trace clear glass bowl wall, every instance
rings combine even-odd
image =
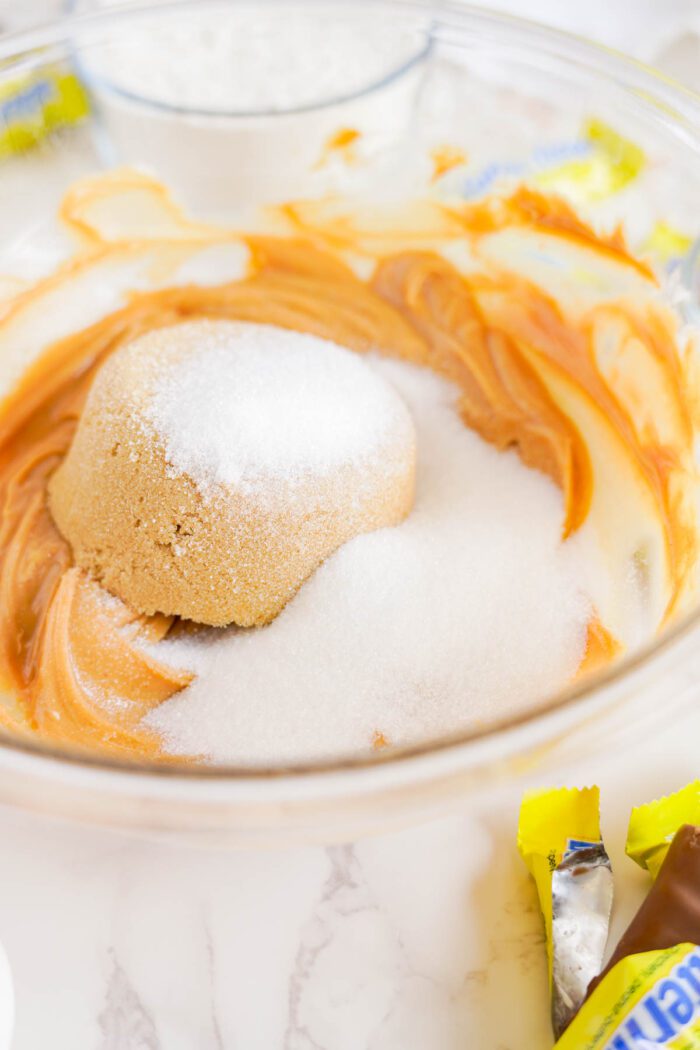
[[[66,188],[78,177],[114,165],[143,165],[154,170],[198,216],[229,220],[261,202],[326,189],[311,163],[329,134],[340,127],[360,127],[373,148],[352,178],[351,190],[393,196],[426,188],[430,172],[423,161],[431,142],[456,145],[470,158],[464,193],[476,195],[506,179],[575,155],[583,124],[592,118],[602,120],[645,150],[653,176],[632,193],[607,196],[593,206],[594,218],[608,225],[623,220],[633,242],[653,218],[684,229],[700,215],[700,100],[631,61],[544,28],[458,5],[394,2],[233,4],[200,0],[75,13],[62,22],[1,41],[0,87],[22,74],[67,64],[81,75],[91,94],[91,116],[77,127],[60,129],[31,152],[5,158],[0,166],[0,270],[14,267],[29,276],[40,271],[52,251],[45,227]],[[695,613],[652,646],[597,678],[543,701],[516,721],[491,725],[471,735],[428,741],[417,747],[327,765],[255,771],[124,766],[7,740],[0,741],[0,800],[100,823],[250,843],[290,836],[323,839],[347,837],[433,811],[501,779],[515,777],[523,762],[560,762],[569,751],[611,749],[654,726],[690,700],[695,673],[698,625]],[[110,80],[104,57],[116,42],[157,34],[187,19],[224,20],[233,9],[259,21],[262,32],[249,40],[253,50],[265,36],[264,27],[290,15],[309,17],[320,27],[344,18],[383,19],[403,44],[381,74],[343,94],[314,100],[290,112],[240,112],[234,103],[213,113],[195,104],[172,106],[127,90]],[[680,270],[689,318],[698,305],[697,248]],[[183,55],[174,49],[169,60],[182,63]],[[657,701],[663,687],[663,715]]]

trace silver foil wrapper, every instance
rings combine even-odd
[[[610,861],[602,843],[583,846],[568,852],[552,874],[552,896],[553,914],[552,937],[553,962],[552,979],[552,1022],[556,1039],[562,1034],[584,1001],[589,983],[601,971],[608,934],[613,895],[613,879]]]

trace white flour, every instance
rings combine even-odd
[[[99,79],[132,95],[175,108],[221,113],[277,113],[310,107],[345,98],[377,84],[405,65],[425,44],[418,37],[385,16],[333,11],[286,11],[277,5],[272,11],[259,4],[254,10],[200,11],[195,18],[186,15],[154,22],[153,27],[139,23],[137,31],[111,44],[91,61],[90,70]]]

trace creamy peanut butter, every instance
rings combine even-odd
[[[651,272],[629,254],[620,235],[601,239],[561,201],[523,190],[508,199],[448,208],[430,202],[413,210],[414,224],[345,213],[326,204],[290,206],[280,212],[278,235],[240,235],[196,227],[179,217],[159,186],[139,176],[125,174],[82,185],[68,199],[63,213],[84,241],[81,254],[54,277],[9,302],[0,321],[0,349],[17,344],[17,330],[66,284],[126,257],[147,256],[162,285],[164,269],[211,244],[237,241],[249,251],[248,274],[217,286],[182,284],[131,293],[121,307],[46,346],[26,369],[0,407],[0,673],[14,702],[3,709],[2,720],[13,731],[126,756],[160,757],[160,740],[139,726],[144,714],[190,682],[155,659],[153,644],[179,626],[166,616],[140,617],[78,569],[48,510],[47,485],[68,451],[96,370],[118,347],[155,328],[205,318],[260,322],[319,336],[361,353],[374,350],[434,369],[458,385],[463,422],[500,449],[516,448],[525,463],[548,474],[563,490],[565,505],[564,537],[592,518],[597,524],[621,574],[638,569],[658,627],[683,604],[696,555],[694,424],[689,393],[690,373],[674,315],[661,304]],[[564,274],[561,294],[517,255],[524,244],[544,254],[553,244],[579,267],[590,264],[580,297],[570,297]],[[624,644],[622,608],[612,599],[591,625],[585,670],[613,658]],[[160,213],[159,235],[139,239],[120,213],[119,202],[142,193]],[[600,267],[610,277],[610,294],[588,295]]]

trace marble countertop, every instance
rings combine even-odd
[[[0,807],[2,858],[0,937],[8,954],[15,989],[16,1013],[12,1050],[357,1050],[539,1050],[551,1046],[544,941],[535,890],[516,852],[515,837],[521,792],[541,782],[535,772],[430,823],[359,842],[330,847],[243,852],[194,848],[100,830]],[[600,784],[605,838],[616,872],[615,938],[639,904],[648,879],[623,854],[630,807],[673,790],[698,776],[697,741],[700,737],[700,682],[696,699],[674,723],[621,753],[609,753],[547,773],[547,783]],[[700,16],[696,0],[659,5],[646,0],[634,6],[645,11],[629,31],[636,52],[691,80],[699,74]],[[630,3],[587,4],[588,25],[578,5],[512,0],[510,8],[611,37],[607,42],[624,46]],[[7,4],[0,16],[13,21]]]
[[[0,933],[10,959],[16,992],[16,1026],[12,1050],[194,1050],[519,1050],[551,1047],[543,933],[535,892],[514,845],[521,791],[541,782],[535,774],[477,801],[468,799],[449,817],[377,838],[332,847],[240,852],[170,845],[1,809],[3,891],[0,895]],[[700,705],[694,698],[681,719],[643,744],[635,740],[626,755],[609,755],[549,772],[546,783],[600,783],[605,840],[615,867],[616,891],[613,937],[623,928],[647,889],[647,877],[623,856],[630,807],[674,789],[697,776]]]

